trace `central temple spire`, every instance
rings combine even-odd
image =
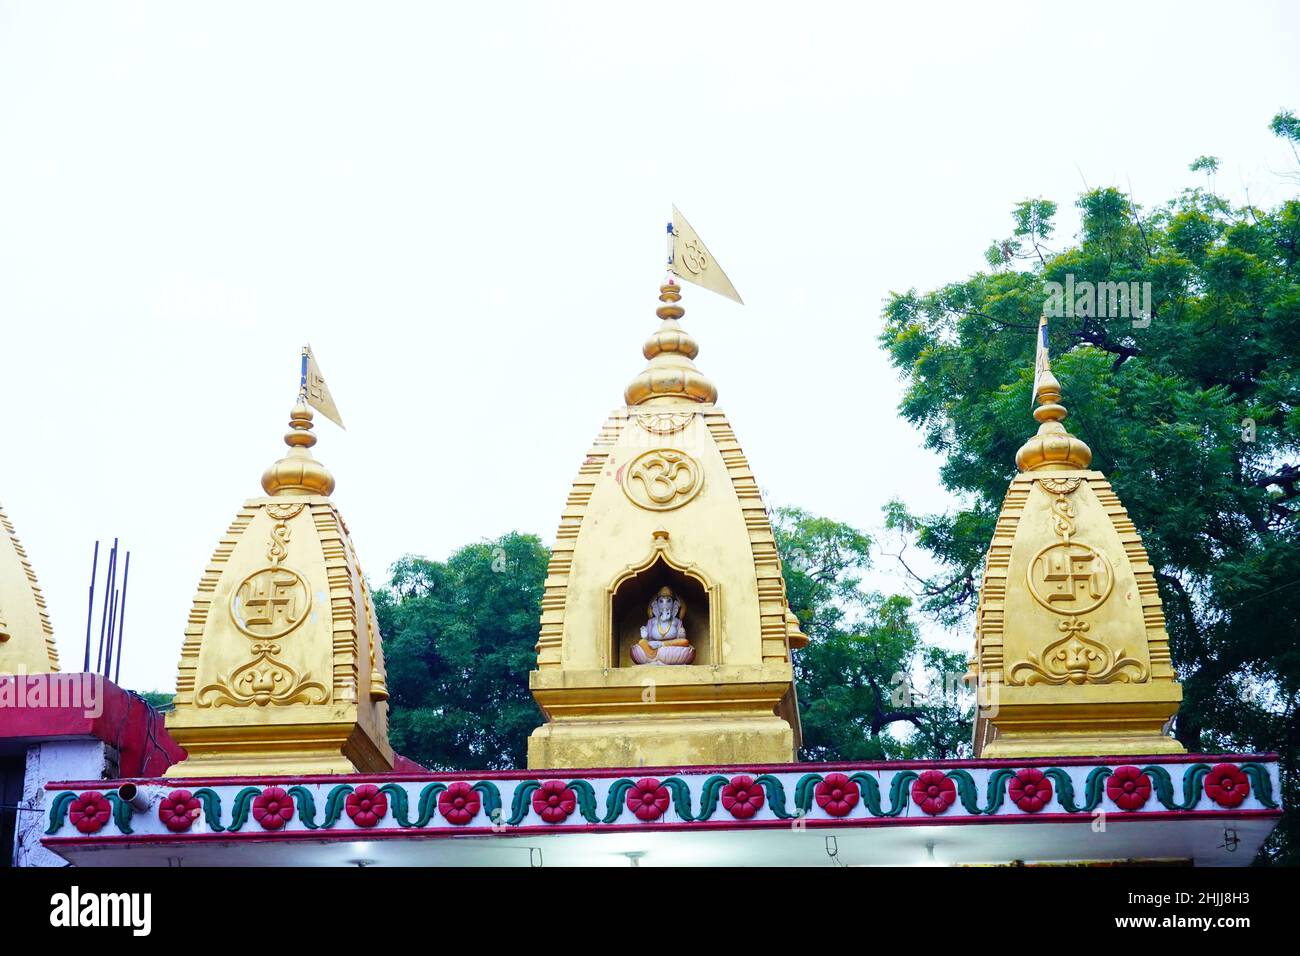
[[[625,400],[629,406],[651,403],[662,404],[683,402],[712,403],[717,400],[717,390],[713,383],[696,368],[692,361],[699,353],[698,343],[677,322],[686,311],[679,303],[681,298],[680,289],[671,279],[660,287],[660,304],[655,313],[663,321],[658,331],[645,342],[641,351],[650,364],[625,389]]]
[[[531,690],[546,720],[529,738],[529,768],[561,768],[784,763],[792,760],[801,739],[791,653],[808,643],[787,600],[780,556],[759,487],[726,416],[716,405],[717,389],[692,363],[699,346],[681,327],[680,287],[670,280],[660,288],[659,329],[642,347],[649,364],[625,389],[626,406],[614,409],[585,457],[569,494],[548,568]]]

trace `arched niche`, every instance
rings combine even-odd
[[[648,620],[647,608],[654,595],[664,586],[671,588],[685,604],[684,622],[688,639],[696,651],[691,667],[721,663],[717,596],[718,588],[696,569],[673,562],[667,551],[667,536],[656,535],[655,550],[648,560],[638,566],[628,568],[606,591],[609,610],[607,639],[605,643],[608,667],[636,667],[629,650],[640,638],[640,629]]]

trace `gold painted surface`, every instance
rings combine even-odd
[[[1059,384],[1048,367],[1041,367],[1037,387],[1039,432],[1017,453],[1018,473],[1007,492],[988,553],[976,622],[976,647],[970,675],[978,682],[980,707],[974,733],[975,755],[987,757],[1180,753],[1184,748],[1164,731],[1182,699],[1181,686],[1175,681],[1154,570],[1133,523],[1102,473],[1086,469],[1092,457],[1087,445],[1064,430]]]
[[[650,365],[625,388],[625,400],[629,406],[647,404],[656,405],[679,404],[683,401],[713,404],[717,398],[717,389],[695,366],[692,360],[699,352],[697,342],[677,324],[676,320],[684,316],[684,310],[678,303],[681,297],[679,287],[670,282],[661,287],[660,301],[664,303],[655,310],[663,325],[644,344],[642,351]],[[656,407],[655,412],[665,411]]]
[[[683,312],[676,286],[661,289],[661,330],[643,349],[653,366],[627,389],[627,405],[612,412],[574,481],[556,537],[543,596],[537,667],[529,683],[548,721],[530,738],[529,767],[631,766],[656,763],[792,761],[799,734],[789,649],[807,643],[788,605],[773,533],[756,481],[724,413],[711,402],[717,390],[653,389],[647,377],[664,354],[690,363],[699,346],[676,325]],[[627,653],[637,625],[645,623],[644,596],[664,584],[691,591],[687,635],[696,652],[695,663],[675,666],[633,665]],[[708,381],[691,364],[686,383]]]
[[[58,656],[46,607],[35,573],[7,515],[0,508],[0,675],[58,672],[59,668]]]
[[[324,494],[304,493],[303,488],[334,489],[334,477],[306,451],[314,444],[310,410],[300,404],[291,414],[290,455],[267,470],[262,482],[270,497],[249,499],[237,515],[200,582],[181,653],[174,710],[167,715],[168,731],[189,753],[188,759],[168,769],[167,776],[369,772],[391,769],[393,757],[387,741],[387,695],[377,620],[343,517]]]

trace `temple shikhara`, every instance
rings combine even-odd
[[[987,555],[968,678],[978,697],[972,760],[828,764],[799,762],[800,720],[794,665],[807,640],[791,607],[767,507],[714,383],[695,363],[701,348],[685,328],[682,287],[672,278],[660,286],[657,325],[643,345],[644,370],[628,355],[629,384],[585,453],[565,497],[542,596],[535,664],[526,680],[540,711],[523,769],[432,773],[391,749],[383,646],[371,596],[345,521],[331,499],[336,480],[314,451],[313,409],[328,409],[304,354],[303,389],[290,414],[286,453],[261,475],[261,494],[244,500],[203,568],[188,619],[176,622],[176,700],[165,715],[97,676],[94,707],[69,696],[95,675],[61,672],[36,575],[5,514],[0,520],[0,777],[5,804],[23,806],[5,834],[4,855],[19,866],[749,864],[1249,864],[1282,813],[1275,755],[1186,753],[1167,730],[1180,702],[1156,580],[1140,535],[1082,439],[1066,431],[1063,392],[1041,345],[1033,414]],[[680,214],[675,213],[673,276],[739,298]]]

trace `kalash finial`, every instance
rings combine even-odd
[[[262,485],[267,494],[273,496],[313,495],[329,496],[335,488],[335,480],[328,470],[313,458],[308,450],[317,443],[317,438],[312,432],[313,415],[309,405],[314,406],[342,428],[342,421],[328,387],[309,346],[303,346],[297,404],[290,413],[290,431],[285,434],[284,441],[290,450],[288,455],[269,467],[262,476]]]
[[[263,474],[261,482],[266,493],[271,496],[330,495],[335,487],[335,480],[331,473],[313,457],[308,449],[316,444],[318,438],[312,431],[313,413],[301,399],[290,413],[289,430],[283,438],[290,450],[287,455],[269,467]]]
[[[712,403],[717,400],[717,389],[694,365],[692,360],[699,352],[698,344],[676,321],[684,316],[684,308],[679,304],[681,297],[680,287],[669,278],[660,288],[660,305],[655,312],[662,321],[661,328],[644,343],[642,353],[651,364],[625,388],[625,400],[629,406],[652,402],[689,402]]]
[[[1060,404],[1061,386],[1051,371],[1047,335],[1047,318],[1045,314],[1040,318],[1032,401],[1039,406],[1034,409],[1033,416],[1040,424],[1037,434],[1026,442],[1017,452],[1016,463],[1020,471],[1088,469],[1092,454],[1086,443],[1069,433],[1061,422],[1068,416],[1067,408]]]

